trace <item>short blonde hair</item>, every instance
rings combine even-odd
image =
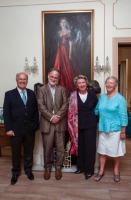
[[[77,87],[77,81],[80,79],[84,79],[85,80],[87,85],[88,85],[88,80],[86,76],[82,75],[78,75],[78,76],[74,78],[74,83]]]
[[[114,76],[110,76],[106,79],[105,83],[108,81],[106,80],[113,79],[115,81],[115,85],[118,86],[118,79]]]

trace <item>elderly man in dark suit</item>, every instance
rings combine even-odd
[[[67,130],[66,115],[68,106],[67,93],[66,89],[58,85],[58,82],[60,74],[59,70],[55,68],[53,68],[49,71],[48,76],[48,84],[39,88],[37,94],[37,99],[38,107],[41,113],[40,122],[40,129],[42,133],[43,144],[44,150],[44,163],[45,171],[44,176],[45,180],[46,180],[50,179],[52,163],[51,155],[52,153],[53,146],[55,143],[56,152],[56,156],[55,169],[56,167],[55,176],[58,181],[62,177],[61,168],[63,161],[64,150],[65,134],[66,128]]]
[[[24,156],[24,170],[28,177],[28,179],[33,180],[34,176],[32,172],[33,154],[34,143],[35,137],[35,132],[38,128],[39,124],[39,117],[37,105],[36,98],[34,91],[31,90],[26,88],[28,81],[28,75],[22,72],[16,75],[17,88],[14,89],[6,92],[5,95],[4,103],[3,107],[4,113],[3,112],[5,129],[7,135],[10,136],[11,141],[12,159],[12,166],[13,164],[12,173],[11,184],[13,185],[16,183],[21,171],[20,161],[21,157],[21,148],[23,144]]]

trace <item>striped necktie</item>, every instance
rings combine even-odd
[[[26,98],[25,91],[21,91],[22,95],[22,99],[25,105],[26,105],[27,99]]]

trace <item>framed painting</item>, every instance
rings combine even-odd
[[[70,92],[77,89],[74,84],[74,77],[80,74],[87,76],[88,80],[91,80],[93,77],[93,30],[94,24],[93,26],[94,10],[87,10],[85,11],[56,11],[48,12],[42,11],[42,49],[43,71],[43,80],[44,84],[47,83],[47,74],[51,68],[55,68],[59,69],[61,73],[60,77],[59,84],[64,87]]]
[[[0,107],[0,122],[4,122],[3,115],[3,109],[4,108]]]

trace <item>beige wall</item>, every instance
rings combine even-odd
[[[79,0],[25,0],[11,0],[13,1],[5,0],[0,0],[0,86],[0,108],[3,104],[4,95],[5,91],[6,91],[16,87],[15,78],[15,73],[22,71],[25,64],[25,57],[27,57],[29,62],[29,66],[33,64],[33,57],[36,57],[39,68],[39,75],[29,75],[29,80],[28,87],[33,89],[34,84],[38,82],[42,82],[43,78],[42,71],[42,38],[41,15],[41,11],[66,10],[87,10],[94,9],[94,56],[93,63],[97,55],[99,57],[100,65],[106,64],[105,63],[106,56],[109,56],[110,64],[112,69],[113,50],[112,47],[112,37],[131,37],[131,24],[129,19],[131,19],[131,14],[130,10],[131,6],[131,0],[123,0],[119,1],[115,0],[89,0],[85,1]],[[104,80],[108,74],[105,75],[102,73],[99,75],[95,73],[93,78],[99,81],[102,88],[102,94],[104,91]]]

